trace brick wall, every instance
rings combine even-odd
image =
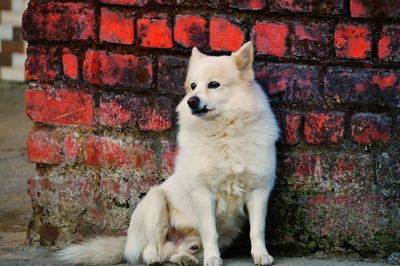
[[[268,245],[274,254],[304,255],[322,251],[332,254],[358,255],[365,257],[382,257],[400,249],[400,129],[400,4],[398,0],[377,1],[361,0],[298,1],[292,0],[232,0],[226,1],[154,0],[48,1],[32,0],[23,17],[24,38],[29,42],[26,75],[32,84],[26,91],[26,113],[36,123],[28,139],[28,155],[31,162],[37,163],[37,175],[28,181],[34,214],[29,230],[29,242],[44,245],[61,245],[92,234],[117,234],[126,230],[131,212],[149,187],[165,179],[173,170],[176,132],[174,108],[182,97],[185,71],[192,46],[197,46],[204,52],[220,55],[236,49],[250,38],[255,44],[257,78],[269,94],[283,131],[278,147],[279,159],[277,186],[271,199],[268,226]]]

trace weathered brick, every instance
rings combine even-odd
[[[108,4],[122,5],[131,6],[139,6],[141,7],[146,5],[149,1],[150,0],[100,0],[100,2]]]
[[[223,51],[234,51],[240,48],[244,41],[244,33],[242,29],[231,21],[224,18],[218,17],[213,17],[210,22],[210,45],[212,50]]]
[[[315,190],[320,191],[314,187],[316,187],[316,180],[321,180],[323,176],[325,176],[326,167],[323,167],[322,162],[322,158],[320,154],[313,154],[306,152],[301,153],[285,154],[278,157],[278,165],[277,169],[278,183],[283,184],[289,188],[294,191],[306,191]]]
[[[140,116],[141,110],[141,106],[142,102],[139,98],[129,95],[102,94],[100,97],[99,116],[99,123],[103,125],[116,128],[131,127],[135,126]]]
[[[383,115],[367,113],[359,113],[352,116],[352,121],[351,125],[352,135],[353,138],[357,143],[366,145],[380,142],[385,143],[389,140],[391,133],[391,121],[389,117]]]
[[[302,117],[301,113],[296,111],[282,110],[277,113],[277,116],[280,123],[282,135],[282,142],[285,144],[295,145],[299,143],[300,141],[300,130],[302,123]]]
[[[326,182],[327,191],[338,193],[344,193],[354,194],[360,192],[366,192],[371,191],[374,184],[374,163],[370,155],[354,153],[336,153],[332,158],[332,170],[329,171],[329,182]]]
[[[395,123],[393,129],[394,127],[394,137],[396,138],[393,138],[397,141],[400,141],[400,116],[399,114],[395,120]]]
[[[175,167],[175,159],[178,153],[178,149],[177,145],[168,141],[163,141],[162,143],[161,156],[161,167],[162,171],[166,178],[171,175],[172,175]]]
[[[56,47],[48,47],[40,45],[36,46],[29,46],[27,50],[27,58],[25,64],[25,74],[27,80],[44,80],[42,81],[53,80],[58,78],[61,72],[61,62],[59,54],[58,56],[58,51]]]
[[[140,44],[142,47],[163,48],[172,48],[173,46],[172,34],[171,29],[169,25],[169,22],[166,15],[162,14],[149,14],[137,20],[137,35],[140,40]]]
[[[188,62],[188,60],[184,58],[171,56],[162,56],[159,58],[158,65],[159,72],[158,77],[158,90],[162,93],[171,96],[183,96],[185,93],[184,84]]]
[[[229,3],[231,7],[236,8],[243,10],[261,10],[265,8],[266,6],[266,0],[229,0]]]
[[[267,22],[263,22],[257,21],[252,31],[252,39],[255,44],[257,54],[262,54],[271,55],[279,57],[285,56],[287,49],[287,38],[289,31],[288,25],[284,23]]]
[[[164,131],[172,127],[173,102],[169,98],[164,96],[161,96],[156,98],[152,101],[145,102],[142,111],[140,118],[138,123],[140,130],[145,131],[158,131],[156,132]]]
[[[400,154],[395,152],[396,153],[384,152],[376,156],[375,170],[376,183],[380,185],[375,187],[375,191],[380,194],[382,194],[391,197],[396,198],[400,196],[399,185],[400,187],[400,160],[398,159]]]
[[[311,25],[299,23],[294,23],[294,33],[291,37],[291,42],[292,44],[291,49],[292,53],[295,57],[306,58],[325,58],[331,55],[332,47],[332,43],[333,37],[330,31],[330,25],[326,23],[315,23]]]
[[[366,69],[338,68],[332,67],[327,69],[327,73],[325,79],[325,92],[328,100],[334,103],[350,103],[371,104],[381,106],[387,106],[400,107],[400,97],[399,93],[400,79],[400,73],[389,70]]]
[[[79,134],[70,134],[64,137],[64,151],[65,161],[69,163],[73,163],[77,161],[79,155],[80,149]]]
[[[206,48],[208,45],[208,35],[206,31],[206,26],[207,22],[204,17],[200,16],[188,15],[179,15],[175,17],[174,36],[174,40],[185,47],[191,47]]]
[[[271,96],[273,101],[293,103],[314,103],[321,100],[318,90],[319,83],[318,79],[319,75],[319,69],[315,67],[309,66],[290,64],[279,64],[271,63],[257,71],[256,72],[256,76],[261,85],[266,88],[267,92]]]
[[[372,0],[350,0],[350,12],[352,17],[387,17],[396,18],[400,17],[400,11],[398,7],[400,6],[400,0],[393,0],[379,1],[379,2]]]
[[[312,113],[307,113],[305,117],[304,132],[307,144],[321,144],[338,143],[342,141],[344,134],[344,113],[339,112],[321,113],[314,112]]]
[[[350,24],[338,24],[335,31],[334,38],[334,44],[336,52],[336,56],[341,58],[362,59],[366,59],[370,57],[371,51],[372,41],[372,37],[370,29],[366,25]]]
[[[317,1],[310,0],[269,0],[269,7],[272,12],[280,12],[284,11],[297,12],[311,13],[328,14],[343,14],[344,10],[344,1],[342,0]]]
[[[128,44],[134,44],[134,24],[132,16],[126,14],[121,12],[117,12],[106,8],[101,8],[100,29],[100,40],[111,43]]]
[[[400,24],[396,24],[394,25],[385,25],[382,30],[380,38],[378,44],[378,55],[379,59],[388,62],[400,62],[400,41],[399,43],[400,35]]]
[[[79,71],[78,58],[70,49],[66,48],[63,49],[62,58],[62,62],[64,75],[72,79],[78,79],[79,75]]]
[[[32,88],[25,91],[26,107],[26,113],[34,122],[38,122],[54,124],[87,125],[93,125],[93,96],[87,93],[68,90],[67,88],[56,89],[44,86],[37,89]]]
[[[354,153],[332,152],[316,153],[302,152],[300,153],[291,153],[280,155],[278,162],[278,184],[282,185],[296,191],[310,193],[351,193],[351,194],[370,191],[374,185],[374,162],[370,155]]]
[[[358,249],[363,248],[373,249],[377,242],[386,245],[384,240],[380,239],[381,235],[385,235],[394,228],[390,224],[390,209],[386,198],[369,193],[362,195],[316,195],[309,198],[304,208],[307,214],[305,219],[307,222],[306,226],[310,233],[316,238],[323,236],[327,240],[329,247],[331,245],[344,247],[350,244]]]
[[[133,55],[126,54],[110,54],[105,51],[88,50],[85,55],[85,58],[83,64],[83,75],[86,81],[94,84],[113,85],[118,85],[131,88],[140,89],[146,89],[152,86],[153,74],[152,60],[147,57],[137,57]]]
[[[95,38],[95,13],[94,6],[90,3],[54,2],[56,1],[30,1],[28,8],[25,12],[22,19],[23,29],[23,38],[26,40],[39,40],[43,39],[51,41],[91,40]]]
[[[84,148],[84,162],[90,165],[103,167],[121,167],[132,168],[136,171],[148,171],[150,172],[155,171],[155,152],[142,144],[129,144],[119,139],[111,137],[90,135],[85,139]]]
[[[58,164],[62,162],[62,158],[61,153],[62,148],[59,141],[56,133],[47,130],[35,129],[29,134],[28,139],[27,150],[28,158],[30,162],[47,164]]]

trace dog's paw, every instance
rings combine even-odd
[[[184,266],[193,266],[198,264],[198,262],[197,258],[190,254],[186,254],[188,255],[185,255],[181,257],[179,265]]]
[[[208,258],[204,260],[204,266],[222,266],[223,264],[221,258],[216,256],[215,256]]]
[[[264,253],[258,254],[254,254],[253,256],[254,264],[257,265],[261,266],[268,265],[272,265],[273,261],[273,257],[268,254],[268,252]]]

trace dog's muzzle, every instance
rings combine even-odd
[[[192,114],[197,115],[201,115],[205,114],[209,111],[205,105],[202,107],[200,107],[200,99],[196,96],[191,96],[187,101],[187,103],[191,109]]]

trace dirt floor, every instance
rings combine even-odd
[[[27,247],[24,244],[26,237],[26,231],[31,213],[30,200],[27,194],[27,181],[28,177],[35,175],[35,166],[27,162],[25,149],[27,136],[32,126],[32,122],[26,117],[24,109],[24,98],[23,93],[28,84],[20,83],[0,82],[0,265],[60,265],[53,257],[53,252],[42,248]],[[366,266],[389,265],[382,262],[354,261],[323,258],[325,259],[315,258],[277,258],[274,265],[289,266],[293,265],[300,266],[348,266],[352,265],[357,266]],[[224,260],[224,264],[232,266],[252,265],[250,258],[239,258]],[[400,263],[400,259],[396,263]]]
[[[35,174],[35,165],[27,163],[26,154],[26,142],[27,136],[32,127],[32,122],[26,117],[24,109],[24,90],[28,85],[25,83],[20,83],[0,82],[0,248],[5,248],[16,247],[24,243],[26,236],[26,231],[31,213],[30,200],[27,194],[27,178]]]

